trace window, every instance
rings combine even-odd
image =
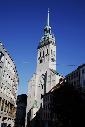
[[[4,104],[4,100],[2,100],[1,111],[3,111]]]
[[[74,80],[74,85],[76,85],[76,82]]]
[[[42,88],[43,90],[43,86],[42,84]]]
[[[51,50],[51,55],[52,53],[52,48]]]
[[[72,87],[73,86],[73,82],[71,82]]]
[[[68,78],[70,81],[70,76]]]
[[[48,99],[49,102],[49,96],[47,97]]]
[[[46,106],[46,111],[47,109],[47,104]]]
[[[51,61],[54,62],[56,60],[53,58],[51,58]]]
[[[74,71],[74,79],[76,77],[76,73]]]
[[[1,51],[0,54],[0,61],[4,55]]]
[[[45,105],[43,105],[44,110],[45,109]]]
[[[83,80],[83,86],[85,86],[85,80]]]
[[[47,95],[45,98],[45,101],[47,101]]]
[[[43,59],[44,57],[44,50],[43,52]]]
[[[48,48],[47,50],[47,55],[48,53]]]
[[[72,72],[71,79],[72,81],[73,78],[73,74]]]
[[[48,108],[50,111],[50,104],[48,104]]]
[[[46,116],[44,111],[44,118]]]
[[[40,53],[40,58],[41,56],[41,51]]]
[[[42,102],[40,106],[42,109]]]
[[[76,73],[76,77],[78,77],[78,70]]]
[[[42,100],[43,96],[41,93],[41,98]]]
[[[79,80],[77,80],[77,85],[79,85]]]
[[[40,63],[42,63],[42,59],[41,58]]]
[[[82,71],[82,74],[84,74],[85,72],[84,68]]]

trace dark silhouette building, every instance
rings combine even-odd
[[[85,107],[84,109],[85,105],[85,92],[81,91],[81,89],[77,89],[77,88],[73,86],[68,84],[67,82],[64,82],[60,84],[55,87],[53,87],[55,88],[43,97],[45,98],[43,98],[45,101],[43,105],[44,105],[45,116],[44,117],[44,122],[43,120],[44,126],[42,127],[47,127],[45,126],[52,127],[72,127],[79,126],[84,127],[85,125]],[[50,96],[51,97],[50,102],[50,104],[49,102],[48,104]],[[49,116],[48,112],[49,110],[50,114]]]
[[[85,92],[80,89],[77,88],[72,85],[68,84],[66,81],[58,84],[50,91],[43,96],[43,104],[37,113],[36,117],[29,123],[27,127],[74,127],[78,126],[83,127],[85,126]]]
[[[26,113],[27,99],[27,95],[25,94],[21,94],[23,95],[18,95],[17,97],[17,101],[16,105],[17,103],[16,116],[15,123],[15,127],[25,127],[25,119]]]
[[[84,89],[85,89],[85,64],[81,64],[83,65],[78,66],[76,70],[73,71],[67,75],[65,76],[67,77],[65,77],[68,83],[78,88],[80,88],[80,87]]]

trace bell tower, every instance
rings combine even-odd
[[[48,9],[47,24],[45,28],[44,29],[44,36],[42,37],[38,46],[38,50],[37,61],[37,68],[36,73],[41,74],[45,73],[48,68],[55,70],[56,70],[56,49],[55,38],[53,34],[52,33],[51,28],[49,24],[49,9]]]

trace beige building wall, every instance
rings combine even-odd
[[[16,96],[18,95],[16,95],[18,83],[18,75],[16,70],[16,66],[15,66],[14,62],[7,51],[6,50],[1,42],[0,43],[0,123],[7,123],[7,125],[10,123],[12,127],[14,124],[15,115],[16,109],[15,111],[16,101]]]

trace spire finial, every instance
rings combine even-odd
[[[47,22],[47,26],[49,26],[49,7],[48,9],[48,13]]]

